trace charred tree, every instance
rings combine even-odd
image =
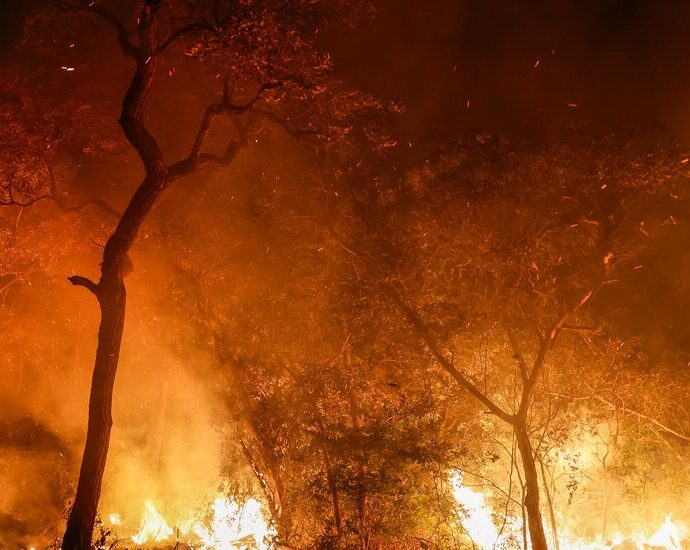
[[[173,164],[167,165],[157,141],[147,128],[143,119],[160,54],[175,41],[202,27],[197,23],[174,31],[164,40],[159,40],[157,33],[157,14],[163,4],[162,0],[146,0],[137,23],[137,44],[131,42],[126,27],[117,17],[94,2],[84,3],[72,8],[97,14],[115,28],[123,54],[135,60],[136,68],[123,100],[119,123],[126,138],[142,162],[146,173],[104,247],[100,280],[96,282],[81,276],[69,277],[71,284],[88,289],[97,299],[101,315],[98,336],[98,342],[89,398],[87,435],[74,502],[70,511],[62,544],[63,550],[84,550],[90,548],[110,439],[112,423],[112,400],[126,313],[126,293],[125,278],[134,267],[128,255],[142,224],[170,182],[192,173],[201,165],[223,166],[231,163],[246,141],[237,120],[239,139],[230,142],[223,157],[201,152],[214,117],[224,114],[234,117],[252,108],[266,90],[277,88],[276,82],[260,86],[252,98],[240,104],[234,104],[227,88],[221,102],[209,105],[204,113],[189,155]]]
[[[140,17],[139,30],[140,45],[135,54],[137,66],[129,88],[123,100],[120,124],[127,138],[137,152],[145,166],[146,176],[134,195],[104,249],[100,280],[96,283],[79,276],[70,277],[72,284],[85,287],[97,297],[101,314],[96,355],[90,392],[87,434],[75,499],[70,512],[62,544],[63,550],[82,550],[90,548],[108,450],[112,423],[112,400],[124,325],[126,305],[126,290],[123,278],[133,269],[128,253],[141,225],[168,181],[166,169],[159,146],[143,124],[144,108],[156,66],[156,47],[155,16],[159,1],[147,0]]]

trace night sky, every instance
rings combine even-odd
[[[662,124],[671,134],[690,139],[690,2],[684,0],[435,0],[423,2],[386,0],[379,20],[350,36],[335,49],[337,62],[355,82],[385,96],[400,99],[409,109],[402,126],[416,139],[456,136],[473,128],[520,137],[538,137],[574,123],[584,123],[598,131],[621,128],[638,128],[651,124]]]
[[[585,124],[597,131],[660,125],[671,134],[690,139],[690,1],[684,0],[438,0],[422,1],[380,0],[381,12],[378,18],[352,32],[332,31],[328,41],[338,68],[351,82],[383,96],[401,101],[409,111],[400,121],[400,130],[414,141],[460,136],[473,129],[533,139],[574,124]],[[0,0],[0,47],[5,52],[19,36],[22,20],[35,0]]]

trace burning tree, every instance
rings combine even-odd
[[[193,4],[150,0],[111,7],[96,2],[58,1],[35,19],[38,27],[76,18],[85,25],[97,18],[114,31],[121,52],[135,67],[123,100],[118,123],[143,166],[144,175],[104,246],[99,280],[76,275],[69,278],[72,284],[88,289],[98,300],[101,316],[90,400],[87,436],[77,490],[63,542],[63,548],[89,548],[110,438],[112,397],[125,319],[126,297],[125,278],[133,268],[129,253],[142,224],[169,184],[202,168],[228,166],[250,143],[250,133],[259,131],[268,121],[283,124],[294,136],[313,135],[328,122],[329,134],[315,137],[335,139],[344,134],[339,125],[351,112],[377,103],[348,90],[332,78],[328,56],[316,47],[319,29],[332,23],[348,25],[366,12],[366,3],[317,2],[205,2]],[[188,153],[176,162],[169,162],[163,148],[144,121],[159,66],[169,57],[177,55],[201,61],[209,82],[223,81],[222,97],[206,107]],[[225,116],[230,122],[221,154],[207,151],[207,141],[216,121]]]
[[[90,236],[101,260],[99,277],[69,277],[97,297],[100,328],[91,391],[87,440],[63,548],[89,547],[110,443],[112,396],[127,312],[143,321],[124,342],[138,340],[134,353],[140,365],[162,362],[177,384],[165,379],[158,419],[137,423],[138,439],[155,430],[152,445],[140,444],[150,475],[173,438],[165,436],[168,388],[185,385],[182,364],[205,363],[193,374],[205,397],[221,400],[230,417],[202,418],[224,436],[227,464],[255,482],[243,495],[262,493],[281,546],[339,548],[463,546],[462,526],[484,547],[510,532],[514,545],[541,549],[571,538],[559,508],[598,483],[596,537],[614,534],[613,503],[645,498],[650,483],[679,492],[682,447],[689,439],[686,356],[668,351],[686,346],[687,308],[667,306],[687,293],[687,277],[666,264],[687,246],[687,158],[672,146],[652,149],[616,135],[594,140],[577,131],[535,147],[479,135],[471,142],[435,146],[425,164],[407,171],[409,147],[386,135],[392,107],[337,80],[320,31],[352,24],[371,11],[366,3],[341,0],[145,1],[111,2],[60,0],[33,13],[18,51],[41,62],[35,74],[3,73],[2,122],[0,303],[7,327],[30,298],[39,303],[7,337],[4,363],[22,374],[25,364],[81,363],[79,341],[94,328],[71,300],[42,282],[97,266],[83,235]],[[71,456],[51,425],[18,416],[0,424],[1,451],[40,446],[67,471]],[[238,504],[219,498],[193,532],[205,547],[222,544],[242,530],[221,539],[210,523],[229,525],[238,518]],[[152,501],[145,502],[148,522],[131,539],[137,544],[174,536],[174,521]],[[64,471],[54,486],[31,497],[64,505]],[[466,483],[473,473],[494,485],[490,502]],[[37,380],[31,399],[38,402],[48,377]],[[639,325],[655,326],[654,338],[639,338]],[[642,545],[662,540],[644,532],[634,539]],[[175,186],[164,202],[163,193],[184,177],[192,187]],[[67,410],[80,397],[59,395]],[[127,280],[136,250],[137,278]],[[675,285],[666,295],[655,277]],[[269,530],[262,517],[257,540]],[[670,518],[663,526],[678,539]],[[177,477],[167,469],[156,481]],[[191,432],[201,425],[181,422]],[[663,459],[651,458],[663,446]]]
[[[402,355],[397,349],[403,333],[390,340],[381,328],[390,321],[382,312],[362,310],[352,296],[339,290],[351,286],[349,260],[343,262],[340,246],[322,241],[329,235],[313,212],[323,204],[324,190],[311,153],[293,145],[272,156],[275,165],[248,181],[241,191],[216,182],[209,193],[228,197],[207,210],[207,220],[188,219],[181,225],[171,222],[164,245],[177,270],[168,290],[178,309],[174,314],[193,318],[197,338],[182,344],[182,348],[211,350],[214,370],[207,375],[227,404],[238,429],[226,430],[229,438],[238,438],[262,489],[282,544],[302,547],[397,546],[449,541],[448,525],[437,516],[452,522],[452,501],[438,492],[436,484],[443,484],[444,463],[454,442],[444,439],[446,388],[435,376],[426,358],[417,353]],[[217,237],[210,241],[201,237],[210,219]],[[202,195],[187,206],[193,211],[206,201]],[[262,154],[244,160],[263,167]],[[284,141],[279,126],[271,140]],[[416,364],[425,375],[407,367]]]
[[[403,315],[436,362],[458,385],[512,431],[524,481],[524,503],[532,548],[548,548],[542,513],[535,431],[545,419],[538,404],[545,371],[562,367],[569,346],[581,345],[568,334],[591,330],[600,323],[594,305],[623,274],[638,267],[639,255],[651,233],[674,232],[668,217],[680,200],[679,189],[686,176],[681,154],[673,148],[648,154],[628,145],[623,155],[616,137],[593,143],[573,135],[536,152],[482,137],[478,144],[454,149],[402,181],[356,171],[343,180],[355,214],[363,223],[360,234],[346,228],[353,218],[334,228],[367,272],[374,295],[383,296]],[[476,361],[480,340],[485,338],[492,353],[483,361]],[[376,185],[366,184],[368,176]]]

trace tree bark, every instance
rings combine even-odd
[[[98,335],[98,342],[90,392],[87,434],[75,499],[69,515],[61,550],[88,550],[91,546],[94,524],[97,512],[112,427],[112,400],[124,325],[126,305],[126,291],[124,279],[132,268],[128,253],[141,225],[167,183],[167,172],[160,149],[143,124],[143,112],[156,64],[155,12],[158,4],[157,0],[147,0],[139,20],[139,47],[135,56],[137,67],[122,105],[122,113],[119,121],[127,138],[134,147],[144,164],[146,176],[134,195],[104,249],[100,280],[97,284],[83,277],[69,277],[74,285],[85,287],[95,295],[99,303],[101,316]]]
[[[368,524],[368,512],[367,508],[368,496],[366,480],[368,474],[367,459],[366,451],[362,451],[359,459],[358,478],[358,488],[356,496],[356,505],[358,518],[357,525],[357,529],[360,540],[360,548],[365,549],[369,547],[370,530]],[[362,436],[364,425],[364,418],[360,408],[356,391],[351,382],[347,389],[349,398],[350,410],[353,431],[358,437]],[[352,372],[351,360],[351,351],[349,347],[345,350],[344,357],[349,372]]]
[[[524,502],[527,513],[528,527],[533,550],[548,550],[541,514],[538,474],[529,436],[525,423],[517,419],[514,425],[514,432],[515,432],[525,477],[525,493]]]
[[[334,515],[334,518],[338,540],[335,547],[339,547],[342,530],[340,510],[339,499],[337,484],[333,471],[328,451],[325,440],[322,445],[322,450],[329,489],[331,496]],[[322,432],[322,438],[325,436]]]
[[[549,488],[549,485],[543,460],[540,459],[539,462],[545,494],[547,498],[548,509],[552,532],[551,536],[555,550],[560,550],[560,546],[558,534],[558,527],[555,513],[554,504],[555,487],[553,494]]]
[[[71,509],[62,545],[63,550],[85,550],[90,548],[93,530],[101,489],[101,485],[109,444],[112,421],[111,412],[113,387],[119,355],[121,338],[124,324],[126,294],[124,285],[120,277],[110,283],[111,288],[103,291],[103,298],[99,299],[101,310],[101,320],[98,339],[98,345],[90,394],[87,436],[74,505]]]

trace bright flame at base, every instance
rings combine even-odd
[[[667,516],[663,525],[649,538],[643,541],[644,544],[653,547],[657,547],[675,550],[682,550],[682,542],[687,536],[687,528],[682,522],[673,522],[671,516]]]
[[[261,513],[261,505],[256,499],[250,499],[241,507],[236,503],[223,497],[217,497],[212,505],[213,515],[210,528],[197,521],[192,530],[202,542],[203,548],[221,550],[232,550],[238,548],[246,548],[248,543],[252,543],[262,550],[268,548],[266,541],[272,534]]]
[[[266,550],[271,547],[271,539],[276,535],[263,517],[261,502],[250,497],[242,506],[224,496],[218,496],[211,505],[210,516],[207,521],[194,518],[181,522],[178,532],[188,537],[186,541],[193,547],[208,550],[236,550],[255,549]],[[139,531],[130,538],[138,546],[166,541],[173,538],[175,531],[157,509],[152,500],[146,500],[144,513]],[[120,514],[109,514],[109,519],[112,526],[123,524]]]
[[[454,498],[462,509],[458,514],[460,522],[475,545],[483,550],[492,550],[506,547],[504,542],[511,538],[518,540],[521,538],[521,521],[515,517],[506,518],[505,530],[502,535],[495,523],[490,509],[487,505],[483,494],[463,485],[463,476],[458,472],[454,472],[450,478]],[[661,526],[649,536],[651,530],[643,529],[636,533],[616,533],[609,541],[597,540],[592,541],[570,536],[564,532],[559,532],[558,539],[560,550],[612,550],[620,546],[642,550],[653,548],[669,550],[683,550],[683,543],[688,535],[688,527],[683,523],[678,521],[674,522],[669,514]],[[547,533],[548,539],[552,537]]]
[[[490,512],[485,503],[485,496],[463,485],[463,479],[461,474],[457,472],[451,476],[451,481],[454,497],[457,503],[461,505],[462,509],[461,518],[461,523],[468,533],[473,542],[482,548],[493,548],[497,543],[499,536],[499,531],[494,523]]]
[[[144,502],[146,510],[140,531],[131,538],[139,546],[151,541],[158,542],[168,539],[173,535],[174,531],[167,523],[164,518],[157,510],[152,501],[148,500]]]

